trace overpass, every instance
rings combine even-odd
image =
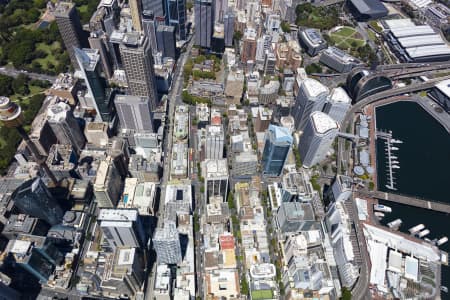
[[[360,194],[369,197],[387,201],[403,204],[431,210],[446,213],[450,213],[450,204],[434,201],[429,200],[416,197],[408,196],[404,195],[378,191],[371,191],[367,192],[359,191]]]

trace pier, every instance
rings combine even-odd
[[[402,143],[402,141],[393,139],[391,130],[390,132],[377,131],[376,134],[376,138],[380,138],[386,140],[385,145],[385,149],[387,156],[387,160],[388,168],[387,172],[388,182],[389,182],[386,186],[388,189],[393,190],[397,190],[394,186],[395,182],[394,173],[394,168],[399,168],[398,163],[399,162],[393,159],[397,159],[393,154],[392,150],[398,150],[398,148],[393,146],[393,144],[398,143]]]
[[[450,204],[423,199],[410,196],[401,195],[392,193],[377,191],[372,191],[366,192],[362,191],[358,191],[361,195],[382,200],[403,204],[431,210],[446,213],[450,213]]]

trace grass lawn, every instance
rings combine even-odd
[[[350,48],[352,49],[356,49],[360,47],[365,45],[365,41],[361,38],[360,34],[354,29],[350,27],[345,26],[334,32],[330,33],[330,37],[331,39],[335,44],[335,46],[341,49],[346,50]]]
[[[255,290],[251,292],[252,298],[254,300],[272,299],[273,297],[273,292],[270,290]]]
[[[29,85],[30,93],[29,95],[28,95],[15,94],[8,97],[12,100],[10,101],[18,101],[18,98],[21,98],[23,103],[29,101],[28,98],[32,97],[32,96],[43,92],[46,89],[37,86]]]
[[[36,47],[37,50],[42,50],[48,55],[44,58],[40,58],[35,60],[40,63],[43,69],[48,70],[49,68],[47,67],[48,63],[52,63],[55,67],[58,63],[58,62],[55,57],[54,54],[55,51],[60,49],[61,46],[60,46],[59,42],[54,42],[53,44],[49,45],[48,45],[44,43],[38,43]]]

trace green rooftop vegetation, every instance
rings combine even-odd
[[[273,291],[271,290],[255,290],[251,292],[252,298],[254,300],[272,299],[273,299]]]

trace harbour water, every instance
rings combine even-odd
[[[447,131],[430,115],[416,103],[407,101],[402,101],[378,107],[376,111],[377,130],[392,131],[392,137],[404,142],[398,146],[397,157],[400,168],[395,170],[395,185],[396,191],[389,190],[385,187],[388,182],[387,175],[387,159],[385,155],[385,140],[377,139],[377,174],[379,190],[400,193],[442,202],[450,202],[449,178],[450,162],[450,137]],[[380,202],[393,208],[393,212],[386,215],[382,223],[385,224],[398,218],[404,221],[399,230],[407,233],[409,228],[421,223],[432,232],[426,237],[432,240],[444,236],[450,237],[450,215],[404,205],[387,202]],[[450,288],[450,267],[442,267],[442,284]],[[440,247],[444,251],[450,252],[450,241]],[[450,299],[450,294],[442,293],[442,299]]]

